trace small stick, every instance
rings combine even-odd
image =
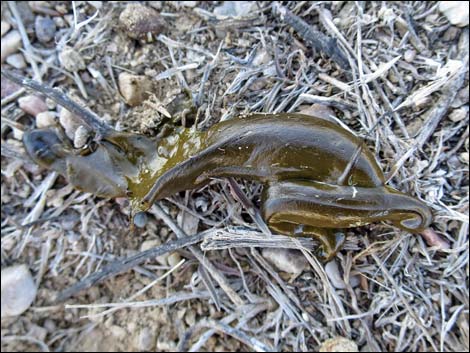
[[[49,87],[31,79],[18,75],[2,69],[1,74],[10,80],[26,88],[28,88],[43,94],[72,113],[86,125],[98,133],[99,136],[104,137],[109,135],[114,132],[114,129],[102,122],[98,116],[89,110],[82,107],[60,91]]]
[[[349,63],[344,53],[338,46],[335,39],[329,37],[318,31],[312,29],[310,25],[297,16],[292,13],[286,8],[280,5],[276,4],[273,9],[282,16],[280,18],[297,31],[299,36],[316,49],[324,53],[344,69],[349,69],[350,67]]]
[[[171,252],[181,248],[189,246],[202,241],[205,235],[205,231],[192,236],[168,242],[162,245],[139,253],[133,256],[127,258],[114,261],[106,266],[100,271],[93,274],[80,281],[60,292],[56,298],[56,302],[62,302],[82,291],[108,278],[131,269],[136,266],[151,258]]]
[[[230,186],[236,199],[242,204],[255,222],[263,233],[267,235],[271,236],[272,234],[262,216],[260,212],[246,196],[234,178],[230,177],[229,176],[228,181]]]

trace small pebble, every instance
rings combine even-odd
[[[264,248],[261,255],[274,265],[278,270],[289,273],[296,274],[300,274],[308,265],[308,261],[298,250],[288,249]]]
[[[154,331],[150,328],[148,327],[144,327],[139,333],[136,338],[135,341],[135,347],[137,351],[149,351],[154,350],[156,342],[156,335]]]
[[[167,237],[169,233],[169,229],[166,227],[162,227],[164,228],[161,228],[159,232],[159,236],[163,238],[163,239],[167,239],[165,238]]]
[[[12,66],[17,69],[22,69],[26,67],[26,63],[24,57],[21,53],[17,53],[11,55],[6,58],[6,63]]]
[[[1,318],[19,315],[28,309],[35,299],[37,291],[37,287],[29,270],[26,265],[16,265],[14,266],[8,267],[1,270]]]
[[[187,326],[192,327],[196,324],[196,313],[194,309],[190,309],[186,311],[184,318],[184,320],[187,325]]]
[[[222,4],[214,9],[214,14],[218,19],[235,18],[240,18],[245,17],[251,14],[256,8],[256,3],[253,1],[224,1]]]
[[[84,147],[88,141],[89,137],[90,137],[90,133],[89,129],[82,125],[80,125],[76,130],[74,136],[74,147],[78,149]]]
[[[11,26],[8,22],[5,21],[1,21],[1,37],[2,37],[10,30]]]
[[[134,217],[134,225],[139,228],[144,228],[148,221],[148,217],[146,212],[138,212]]]
[[[165,22],[158,12],[154,9],[140,4],[128,4],[122,13],[120,14],[119,21],[129,37],[135,39],[146,39],[149,33],[155,36],[162,32],[165,27]]]
[[[54,333],[56,331],[57,327],[55,323],[52,319],[46,319],[44,322],[44,327],[48,332],[49,333]]]
[[[140,249],[141,252],[148,250],[152,248],[159,247],[157,246],[161,245],[161,241],[158,239],[153,239],[149,240],[146,240],[141,244]]]
[[[158,256],[155,258],[158,263],[163,266],[168,266],[168,256],[170,255],[166,254],[164,254],[159,256]]]
[[[54,21],[48,17],[37,16],[35,22],[35,33],[38,40],[43,43],[47,43],[51,41],[54,37],[56,32],[56,25]]]
[[[454,122],[457,122],[461,121],[467,117],[469,113],[469,106],[467,105],[465,105],[457,109],[452,110],[452,111],[449,115],[449,119]]]
[[[136,106],[142,103],[148,96],[148,92],[151,91],[151,83],[149,79],[145,76],[138,76],[123,72],[120,74],[118,79],[119,83],[119,87],[121,94],[128,105],[132,106]]]
[[[59,121],[65,130],[67,136],[72,140],[74,140],[75,136],[75,131],[79,128],[80,124],[77,118],[71,113],[67,110],[63,108],[60,110],[59,117]]]
[[[167,351],[172,352],[176,351],[176,342],[174,341],[170,341],[167,339],[158,339],[156,345],[156,350],[154,351]],[[217,350],[217,346],[215,350],[214,348],[214,351],[221,351],[224,349]]]
[[[470,90],[469,89],[469,85],[467,85],[467,86],[461,89],[458,93],[451,105],[452,108],[457,108],[463,105],[464,104],[468,104],[469,100],[469,94]]]
[[[68,71],[73,72],[86,69],[86,66],[84,60],[81,56],[76,50],[71,47],[66,46],[59,54],[59,59],[63,67]]]
[[[411,49],[407,50],[406,50],[404,54],[404,60],[409,63],[410,63],[415,59],[416,55],[416,51]]]
[[[180,2],[183,7],[193,8],[197,6],[198,5],[198,1],[182,1]]]
[[[55,115],[53,112],[49,111],[44,111],[36,115],[36,124],[37,128],[43,128],[53,126],[55,123]]]
[[[1,76],[1,97],[2,99],[14,93],[20,89],[22,88],[17,84],[7,79],[3,76]]]
[[[463,27],[469,25],[469,1],[440,1],[439,6],[439,11],[443,13],[449,21],[450,23],[459,27]]]
[[[359,352],[357,344],[355,342],[343,337],[334,337],[336,338],[329,339],[323,342],[320,347],[319,352]]]
[[[462,152],[459,156],[459,158],[462,162],[463,163],[467,165],[469,164],[469,152]]]
[[[176,266],[181,260],[181,256],[176,252],[174,252],[170,254],[167,259],[168,265],[172,267]]]
[[[19,141],[21,141],[23,140],[24,132],[23,130],[18,129],[14,127],[12,127],[13,133],[13,138]]]
[[[48,111],[47,105],[46,104],[42,99],[37,96],[33,95],[28,95],[30,96],[25,96],[18,99],[19,107],[25,112],[35,117],[40,113],[43,112]]]
[[[1,43],[1,62],[3,63],[6,58],[10,55],[17,52],[22,45],[22,42],[20,33],[16,30],[12,30],[2,38]]]

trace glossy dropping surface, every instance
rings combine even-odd
[[[264,183],[261,206],[264,219],[270,228],[278,232],[294,236],[313,236],[321,241],[320,255],[325,258],[331,257],[344,240],[344,235],[331,229],[358,226],[378,221],[389,221],[398,227],[410,231],[418,231],[428,226],[432,218],[429,208],[418,200],[384,185],[384,177],[373,155],[356,135],[331,122],[312,115],[284,114],[255,114],[220,122],[206,131],[178,128],[169,136],[154,141],[144,136],[127,133],[113,132],[106,135],[96,148],[85,153],[73,149],[51,129],[33,131],[25,134],[24,142],[28,152],[36,162],[64,174],[74,186],[82,190],[106,197],[129,196],[134,214],[147,210],[153,202],[185,190],[200,187],[215,177],[239,177]],[[353,164],[347,166],[359,150],[359,155]]]

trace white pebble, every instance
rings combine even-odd
[[[45,111],[40,113],[36,115],[36,126],[39,128],[43,128],[53,126],[55,123],[55,115],[53,112],[49,111]]]
[[[14,31],[11,31],[2,38],[1,43],[1,62],[3,63],[6,58],[10,55],[18,51],[21,46],[22,46],[22,42],[20,33],[16,30],[12,30]]]
[[[17,53],[15,54],[9,55],[6,59],[6,63],[12,66],[17,69],[21,69],[26,67],[26,62],[22,54],[21,53]]]
[[[464,119],[468,116],[469,112],[469,106],[467,105],[465,105],[457,109],[454,109],[449,115],[449,119],[454,122],[458,122]]]
[[[406,50],[404,54],[404,60],[409,63],[410,63],[415,59],[416,55],[416,51],[411,49],[407,50]]]
[[[467,165],[469,164],[469,152],[462,152],[459,156],[459,158],[461,161],[463,163]]]
[[[59,116],[59,121],[65,130],[67,136],[72,140],[74,140],[75,135],[75,131],[77,130],[80,125],[77,118],[73,117],[75,116],[67,110],[62,108],[60,111]]]
[[[16,128],[14,127],[12,127],[13,133],[13,138],[19,141],[22,141],[24,133],[24,131]]]
[[[145,251],[155,247],[157,247],[161,245],[161,240],[159,239],[148,239],[150,240],[145,240],[145,241],[141,243],[140,250],[141,251]]]
[[[48,111],[48,108],[46,104],[42,99],[37,96],[33,95],[29,95],[19,98],[18,101],[19,107],[26,113],[36,117],[39,113],[43,112]]]
[[[84,147],[88,141],[89,137],[90,137],[90,133],[89,129],[82,125],[80,125],[75,132],[74,137],[74,147],[78,149]]]
[[[132,106],[136,106],[140,104],[148,97],[148,93],[151,89],[151,83],[149,79],[145,76],[138,76],[123,72],[120,74],[118,79],[119,83],[119,87],[121,94],[128,105]]]
[[[262,256],[274,265],[278,270],[289,273],[295,274],[299,274],[307,267],[308,263],[307,259],[297,250],[287,249],[266,248],[262,250]]]
[[[2,37],[10,30],[11,26],[8,22],[2,21],[1,22],[1,35]]]
[[[181,5],[184,7],[193,8],[197,6],[198,5],[198,1],[181,1]]]
[[[441,1],[439,5],[439,11],[443,13],[449,21],[450,23],[459,27],[469,26],[469,1]]]
[[[319,352],[359,352],[357,344],[353,341],[343,337],[338,336],[327,340],[322,343],[320,347]]]
[[[36,297],[37,289],[36,285],[27,266],[25,265],[17,265],[8,267],[1,270],[1,317],[15,316],[21,314],[28,309]]]

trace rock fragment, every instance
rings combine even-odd
[[[53,112],[49,111],[44,111],[36,115],[36,124],[37,128],[43,128],[53,126],[55,123],[55,115]]]
[[[319,350],[321,352],[357,352],[359,351],[356,343],[355,342],[343,337],[337,337],[327,340],[323,342]]]
[[[163,19],[155,9],[139,4],[129,4],[120,15],[119,20],[121,25],[124,29],[129,37],[135,39],[146,39],[149,34],[156,36],[165,29],[165,23]]]
[[[278,270],[289,273],[294,274],[300,274],[308,265],[308,260],[297,250],[287,249],[266,248],[262,250],[262,256],[274,265]]]
[[[450,23],[459,27],[469,26],[469,1],[441,1],[439,5],[439,11],[443,13],[449,21]]]
[[[16,30],[13,30],[9,32],[3,37],[2,36],[1,45],[1,62],[3,63],[6,58],[10,55],[15,53],[18,51],[22,44],[21,37],[20,33]]]
[[[43,43],[47,43],[51,41],[54,37],[56,32],[56,25],[54,21],[48,17],[37,16],[35,22],[35,26],[36,36],[39,41]]]
[[[25,112],[35,117],[40,113],[43,112],[47,112],[48,108],[45,102],[40,97],[33,95],[27,95],[29,96],[25,96],[18,99],[19,107]]]
[[[8,22],[4,21],[1,21],[1,35],[2,37],[10,30],[11,26]]]
[[[23,55],[21,53],[17,53],[11,55],[6,58],[6,63],[17,69],[22,69],[26,67],[26,62]]]
[[[30,272],[26,265],[13,265],[15,266],[8,267],[1,270],[1,318],[5,317],[16,316],[21,314],[28,309],[36,297],[37,289],[36,285]]]

